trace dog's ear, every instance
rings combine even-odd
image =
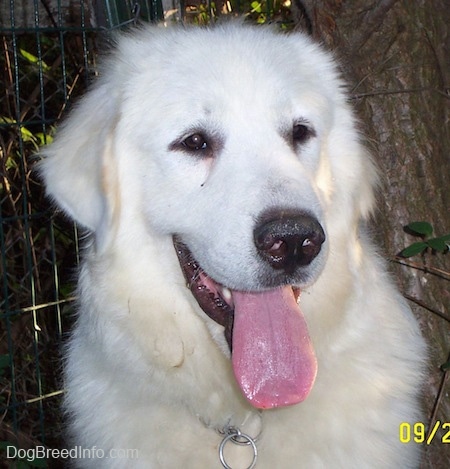
[[[58,131],[54,142],[42,150],[43,159],[38,165],[38,170],[44,180],[48,195],[70,216],[77,222],[93,232],[98,232],[112,216],[117,204],[116,200],[118,191],[116,162],[114,157],[112,137],[119,113],[119,100],[110,86],[104,83],[89,92],[73,110],[69,117]]]

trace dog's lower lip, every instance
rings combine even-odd
[[[181,240],[174,236],[173,242],[179,261],[184,276],[188,286],[200,307],[210,318],[225,328],[224,334],[231,352],[232,348],[232,334],[234,315],[232,296],[230,289],[219,284],[210,278],[200,267],[188,248]]]

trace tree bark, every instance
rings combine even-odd
[[[413,221],[428,221],[434,226],[436,235],[450,234],[450,157],[449,107],[450,101],[449,35],[450,29],[450,10],[447,0],[382,0],[376,1],[358,0],[350,2],[339,0],[305,0],[297,4],[303,21],[312,31],[313,35],[337,53],[343,64],[343,74],[349,85],[351,96],[359,116],[368,147],[381,170],[383,183],[378,199],[378,210],[373,225],[374,236],[383,244],[386,257],[392,261],[391,269],[401,289],[410,302],[430,346],[429,373],[424,392],[426,415],[425,425],[429,431],[437,420],[450,423],[450,378],[439,367],[449,359],[450,345],[450,255],[428,253],[402,261],[395,257],[404,247],[418,240],[405,232],[402,227]],[[442,426],[429,446],[424,444],[423,468],[439,468],[450,467],[450,443],[441,442],[445,432]]]

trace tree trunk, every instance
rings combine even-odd
[[[382,0],[376,1],[358,0],[350,2],[339,0],[305,0],[297,4],[301,23],[311,29],[313,35],[337,53],[344,65],[343,73],[350,86],[351,95],[360,118],[368,146],[380,168],[383,182],[378,201],[378,212],[373,225],[374,234],[383,245],[386,255],[392,262],[392,270],[402,291],[409,300],[430,346],[429,373],[425,391],[426,427],[429,432],[437,419],[441,422],[440,429],[429,446],[424,443],[423,468],[439,468],[450,467],[450,434],[446,434],[447,444],[441,441],[450,428],[443,429],[442,424],[450,421],[450,378],[439,367],[449,359],[450,343],[450,255],[428,253],[400,261],[396,256],[404,247],[418,240],[405,232],[402,227],[413,221],[429,221],[438,235],[450,234],[450,173],[449,168],[450,140],[448,111],[450,82],[449,53],[450,9],[447,0]]]

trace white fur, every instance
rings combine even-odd
[[[376,173],[360,142],[333,59],[305,36],[276,34],[265,28],[252,28],[231,24],[208,29],[148,28],[121,38],[116,51],[107,59],[101,79],[75,109],[47,151],[41,169],[50,195],[70,216],[93,233],[86,249],[79,279],[79,318],[68,347],[66,368],[67,406],[73,445],[101,449],[139,449],[139,459],[78,459],[79,468],[221,468],[217,449],[223,437],[216,430],[230,424],[255,437],[260,432],[257,468],[406,468],[418,465],[418,445],[399,442],[399,423],[420,421],[418,394],[422,378],[425,347],[412,314],[395,288],[360,225],[372,208]],[[268,208],[279,206],[313,213],[326,230],[326,246],[310,268],[310,281],[301,286],[300,306],[306,317],[318,360],[318,377],[309,398],[295,406],[259,413],[245,401],[235,382],[221,327],[204,314],[186,286],[172,243],[172,233],[182,234],[205,272],[228,287],[243,290],[261,288],[257,275],[262,266],[251,239],[256,217]],[[215,137],[219,148],[213,158],[201,159],[170,146],[199,129]],[[300,118],[314,128],[316,136],[295,151],[281,134]],[[226,457],[234,469],[248,466],[248,448],[229,444]]]

